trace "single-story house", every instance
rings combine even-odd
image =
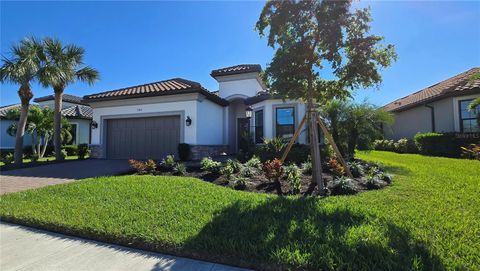
[[[83,143],[90,144],[90,125],[92,118],[92,109],[89,105],[82,102],[82,98],[74,95],[64,94],[63,98],[62,115],[66,117],[72,126],[71,132],[72,134],[72,141],[68,143],[77,145]],[[0,149],[14,149],[15,145],[15,137],[10,136],[7,132],[8,127],[16,120],[11,120],[6,118],[6,114],[9,110],[20,107],[20,104],[14,104],[0,107],[0,134],[1,140]],[[53,94],[48,96],[40,97],[33,100],[36,103],[31,105],[32,106],[49,107],[53,109],[54,107],[54,98]],[[24,146],[31,145],[31,137],[27,135],[24,138]]]
[[[389,127],[384,127],[384,133],[386,138],[396,140],[403,138],[412,139],[416,133],[434,132],[480,133],[480,128],[477,120],[480,113],[480,108],[477,107],[476,112],[471,112],[467,110],[468,104],[480,95],[480,68],[476,67],[402,98],[396,100],[382,107],[387,111],[393,113],[394,117],[394,123]]]
[[[200,83],[180,78],[176,78],[118,89],[84,96],[83,100],[93,108],[92,137],[91,148],[93,157],[115,159],[148,159],[146,158],[159,159],[169,154],[177,154],[178,143],[188,143],[191,147],[191,158],[196,159],[206,156],[214,156],[222,153],[233,154],[239,150],[239,142],[243,134],[250,134],[256,143],[276,136],[291,137],[305,113],[305,103],[282,99],[268,95],[260,77],[261,67],[255,64],[245,64],[213,70],[210,75],[219,83],[219,91],[211,92],[204,88]],[[303,144],[306,140],[306,133],[302,133],[298,141]]]

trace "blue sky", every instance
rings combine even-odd
[[[243,63],[259,63],[264,67],[271,59],[273,52],[253,29],[264,2],[75,2],[9,2],[1,1],[1,54],[8,54],[10,45],[26,36],[34,35],[38,37],[52,36],[60,39],[65,43],[74,43],[86,49],[85,63],[101,71],[101,80],[93,86],[78,83],[68,87],[66,93],[82,96],[87,94],[177,77],[181,77],[199,82],[209,90],[216,90],[218,86],[215,80],[208,75],[212,69]],[[366,98],[374,104],[381,105],[469,69],[480,65],[480,1],[461,2],[415,1],[404,1],[384,2],[363,2],[355,5],[371,5],[373,18],[372,33],[385,36],[386,42],[395,44],[399,58],[392,67],[382,71],[384,81],[381,87],[375,90],[358,90],[354,98],[360,102]],[[16,92],[19,86],[3,84],[0,92],[1,106],[19,102]],[[50,95],[53,91],[33,84],[35,97]]]

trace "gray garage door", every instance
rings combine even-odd
[[[161,117],[129,118],[125,119],[112,119],[107,121],[107,158],[112,159],[160,159],[169,154],[176,154],[178,145],[180,141],[180,116],[163,116]]]

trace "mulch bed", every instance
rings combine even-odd
[[[264,193],[282,195],[292,195],[292,189],[283,176],[279,182],[268,180],[263,174],[262,170],[258,170],[258,174],[248,178],[248,181],[244,187],[235,187],[234,180],[228,179],[224,176],[211,174],[200,169],[200,167],[188,167],[186,174],[181,176],[197,178],[217,185],[245,191],[259,193]],[[325,194],[320,192],[316,183],[312,181],[312,176],[303,174],[301,176],[301,182],[300,195],[308,196],[311,195],[325,195]],[[353,179],[357,191],[360,192],[372,189],[367,186],[364,176],[362,177]],[[328,171],[328,169],[323,169],[322,178],[327,188],[332,186],[335,175]],[[171,176],[179,176],[172,172],[159,169],[156,175]],[[378,166],[361,161],[365,167]],[[326,189],[326,196],[330,194],[330,189]]]

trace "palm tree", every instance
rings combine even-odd
[[[58,39],[47,38],[43,41],[45,57],[45,66],[39,71],[39,81],[46,87],[52,87],[55,95],[54,120],[54,147],[57,160],[63,160],[61,153],[61,121],[62,99],[64,91],[67,86],[76,82],[80,81],[92,84],[99,79],[99,75],[98,71],[90,67],[84,65],[83,61],[84,53],[84,49],[75,45],[71,44],[63,46]]]
[[[3,64],[0,68],[0,83],[8,82],[20,85],[18,92],[21,102],[21,111],[17,126],[14,156],[14,162],[18,165],[23,162],[23,141],[27,120],[30,101],[33,96],[30,84],[36,77],[41,65],[41,61],[42,48],[41,43],[34,38],[23,39],[18,45],[13,45],[11,49],[12,53],[12,58],[2,57]]]
[[[382,125],[390,125],[393,121],[393,116],[389,113],[381,109],[366,102],[357,104],[347,101],[332,100],[322,107],[321,115],[332,132],[332,136],[339,148],[343,156],[352,159],[356,148],[361,146],[364,147],[370,145],[373,140],[382,137],[383,132]]]

